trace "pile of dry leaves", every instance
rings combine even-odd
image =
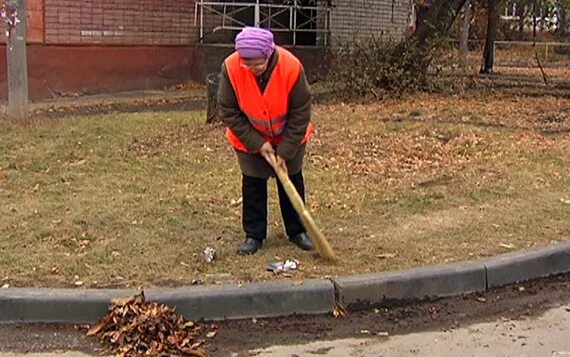
[[[86,336],[97,336],[106,349],[117,356],[190,356],[203,357],[208,356],[202,347],[205,343],[205,338],[214,338],[218,329],[218,325],[211,325],[209,329],[186,320],[181,316],[177,316],[173,310],[167,306],[145,301],[144,291],[133,297],[116,299],[112,301],[107,315],[89,329]]]

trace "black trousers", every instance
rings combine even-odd
[[[242,182],[242,193],[243,205],[242,224],[247,238],[251,238],[262,241],[267,237],[267,205],[268,198],[267,179],[257,178],[249,176],[243,175]],[[277,178],[278,195],[280,208],[286,232],[289,237],[293,237],[305,231],[301,221],[279,180]],[[304,202],[305,200],[305,191],[302,171],[298,173],[290,176],[291,181]]]

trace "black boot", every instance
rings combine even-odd
[[[243,244],[238,247],[238,253],[242,255],[250,255],[254,254],[261,248],[262,242],[258,240],[250,238],[246,238],[246,240]]]
[[[303,250],[308,251],[314,250],[314,246],[309,238],[306,233],[302,233],[290,238],[288,240]]]

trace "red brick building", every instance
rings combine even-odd
[[[67,92],[88,93],[161,87],[165,85],[190,79],[203,80],[206,73],[217,70],[223,57],[232,50],[230,45],[236,30],[245,23],[252,26],[254,19],[259,24],[276,30],[276,38],[285,43],[290,43],[292,23],[299,27],[298,36],[308,38],[310,46],[297,47],[294,51],[311,67],[317,67],[323,56],[316,56],[314,51],[320,51],[336,38],[346,37],[354,33],[368,34],[373,33],[397,37],[405,31],[410,0],[258,0],[256,10],[244,0],[173,0],[27,0],[28,30],[28,66],[30,98],[44,98]],[[6,55],[0,55],[0,97],[7,98],[6,67]],[[291,6],[282,11],[274,6]],[[295,10],[300,3],[307,10]],[[240,14],[229,18],[226,13]],[[279,21],[283,24],[290,29],[282,29]],[[4,45],[0,50],[6,52]]]
[[[194,0],[27,0],[28,24],[28,65],[30,98],[50,97],[57,93],[74,92],[95,92],[160,87],[166,84],[190,78],[194,60],[194,46],[197,41],[197,32],[194,26]],[[6,55],[0,55],[0,96],[7,98],[6,69]],[[5,45],[1,49],[5,54]]]

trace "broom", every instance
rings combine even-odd
[[[283,168],[278,165],[274,154],[264,155],[264,156],[267,161],[274,170],[283,186],[286,193],[299,216],[306,230],[309,237],[315,246],[317,253],[322,257],[329,260],[336,260],[336,257],[331,246],[321,231],[317,226],[296,189],[293,185],[287,173]]]

